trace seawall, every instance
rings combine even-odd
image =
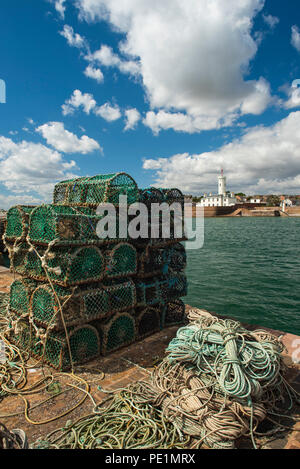
[[[234,206],[226,207],[204,207],[204,218],[215,217],[238,217],[236,216],[245,217],[289,217],[287,216],[296,217],[300,217],[300,207],[296,207],[288,208],[284,213],[280,207],[262,207],[261,205],[249,204],[239,204]],[[189,217],[196,217],[196,207],[194,204],[192,207],[187,209],[186,214]]]

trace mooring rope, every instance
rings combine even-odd
[[[109,399],[111,401],[107,407],[103,407],[103,403],[95,409],[93,414],[85,416],[61,429],[56,430],[47,436],[36,441],[32,448],[67,449],[155,449],[187,448],[191,440],[189,436],[183,436],[178,428],[164,417],[161,410],[152,406],[153,392],[147,383],[139,382],[120,391]]]

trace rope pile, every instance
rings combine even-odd
[[[53,432],[44,439],[36,441],[35,448],[70,449],[97,449],[200,448],[203,444],[215,449],[232,449],[240,437],[250,437],[256,449],[255,436],[270,435],[283,430],[284,426],[275,421],[271,417],[285,416],[276,412],[283,412],[284,405],[289,410],[300,397],[291,387],[285,379],[285,368],[281,357],[282,345],[276,337],[264,331],[251,332],[243,328],[239,322],[218,319],[205,312],[194,311],[191,312],[189,325],[178,330],[176,338],[171,341],[167,349],[167,356],[154,370],[147,381],[138,382],[108,398],[110,402],[108,406],[95,407],[94,413]],[[278,424],[276,428],[264,434],[260,431],[259,424],[266,419]]]
[[[106,408],[95,408],[95,413],[81,418],[72,424],[71,422],[63,428],[56,430],[48,435],[45,440],[39,438],[33,446],[34,449],[160,449],[169,449],[174,448],[181,449],[188,446],[190,438],[183,435],[175,425],[165,419],[162,411],[150,403],[156,398],[150,386],[145,383],[141,382],[122,390],[108,400],[112,400]]]
[[[284,377],[286,371],[281,355],[283,347],[277,338],[266,332],[258,330],[251,332],[245,329],[236,321],[218,319],[205,312],[193,311],[190,317],[192,321],[189,325],[178,330],[177,335],[170,343],[167,349],[168,355],[153,373],[151,380],[152,384],[159,394],[156,401],[163,409],[165,415],[174,420],[182,432],[201,439],[195,445],[199,447],[203,442],[211,448],[234,448],[236,440],[243,436],[251,436],[254,448],[256,445],[254,437],[258,424],[276,411],[281,410],[287,396],[290,402],[289,410],[297,399],[299,403],[299,396],[290,386]]]

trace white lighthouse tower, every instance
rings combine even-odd
[[[211,194],[208,196],[205,194],[198,205],[205,207],[220,207],[233,206],[237,204],[237,200],[234,194],[235,193],[227,194],[226,189],[226,177],[225,177],[222,168],[221,174],[218,178],[218,195]]]
[[[226,178],[223,173],[223,169],[221,169],[221,174],[218,178],[218,192],[219,196],[221,196],[225,197],[226,195]]]

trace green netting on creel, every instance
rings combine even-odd
[[[73,365],[78,365],[94,359],[100,355],[100,341],[98,332],[96,328],[90,325],[85,325],[68,330],[71,355],[71,360],[65,334],[52,331],[48,332],[46,339],[44,339],[44,343],[36,336],[34,331],[26,321],[16,326],[20,330],[11,338],[19,347],[28,352],[36,359],[42,359],[46,363],[60,371],[65,371],[71,368],[71,361],[72,360]]]
[[[138,315],[136,320],[136,324],[137,334],[138,338],[141,339],[157,332],[161,329],[161,319],[160,310],[157,308],[147,307],[141,311]]]
[[[47,272],[52,282],[62,286],[70,286],[99,281],[104,277],[105,271],[105,261],[104,256],[99,248],[95,246],[85,246],[80,248],[68,247],[61,247],[50,250],[46,260],[47,266]],[[25,271],[28,276],[43,281],[47,280],[45,269],[43,267],[39,256],[43,256],[47,248],[39,246],[36,250],[28,251],[25,262]]]
[[[18,273],[22,275],[25,275],[25,261],[29,246],[26,242],[12,243],[5,240],[5,246],[8,252],[9,257],[10,261],[10,271]]]
[[[105,276],[108,278],[113,278],[124,277],[128,276],[135,275],[137,271],[137,252],[134,246],[127,243],[120,243],[111,249],[106,250],[106,261]]]
[[[185,311],[185,305],[182,300],[178,299],[164,305],[163,309],[162,320],[162,327],[168,327],[174,325],[178,325],[183,324],[187,322],[187,317]]]
[[[113,316],[113,317],[109,322],[105,323],[97,322],[97,326],[101,340],[101,351],[103,355],[107,355],[107,354],[127,345],[131,344],[135,339],[136,335],[135,330],[135,321],[131,313],[121,313]]]
[[[153,305],[167,302],[187,295],[187,282],[186,278],[183,274],[175,272],[170,272],[166,277],[155,277],[151,279],[142,281],[138,280],[136,282],[137,305]]]
[[[18,321],[17,326],[16,325],[14,331],[11,329],[10,341],[12,342],[25,351],[29,351],[29,349],[34,347],[34,343],[37,343],[37,341],[31,333],[31,328],[29,324],[28,319],[23,319]],[[11,316],[11,320],[12,318],[15,322],[17,318],[12,315]]]
[[[83,302],[84,314],[87,320],[91,320],[106,317],[121,311],[126,311],[134,307],[136,303],[136,292],[134,282],[128,279],[116,282],[111,285],[102,284],[97,290],[86,291],[83,296]]]
[[[32,211],[36,206],[25,206],[18,205],[20,206],[15,206],[10,208],[7,213],[7,222],[5,231],[4,236],[7,240],[13,241],[18,238],[23,238],[27,237],[29,216]]]
[[[84,322],[84,320],[80,315],[80,301],[76,301],[76,297],[73,293],[72,288],[68,289],[57,286],[54,286],[54,292],[50,284],[39,285],[32,293],[31,302],[31,315],[34,322],[36,324],[43,327],[49,327],[58,330],[62,330],[64,326],[61,317],[59,302],[62,306],[63,316],[67,326],[77,325]],[[59,301],[58,303],[57,296]]]
[[[54,191],[53,200],[54,204],[81,206],[87,206],[95,208],[100,204],[105,203],[111,203],[115,205],[119,205],[119,195],[126,195],[128,205],[139,201],[139,196],[138,188],[133,178],[129,175],[125,173],[113,173],[115,174],[102,175],[98,175],[91,177],[85,177],[61,182],[56,185]]]
[[[30,299],[33,292],[37,285],[35,281],[28,279],[22,278],[24,279],[18,279],[12,282],[10,287],[9,300],[9,310],[15,312],[18,316],[29,314],[30,309]]]
[[[29,238],[33,244],[47,244],[54,240],[57,240],[56,245],[71,245],[100,244],[111,240],[104,240],[99,238],[96,231],[98,223],[103,217],[91,214],[91,210],[82,207],[76,208],[68,206],[50,205],[41,205],[33,210],[30,217],[29,224]]]
[[[67,327],[79,325],[88,322],[101,318],[105,318],[117,312],[127,310],[135,306],[136,302],[135,286],[132,281],[127,280],[114,285],[106,286],[97,283],[89,288],[84,287],[72,289],[55,286],[56,296],[51,287],[47,284],[38,286],[32,294],[31,303],[31,312],[34,323],[43,327],[50,327],[56,330],[63,330],[63,325],[59,305],[59,301],[62,307],[64,320]],[[58,303],[56,295],[59,297]]]

